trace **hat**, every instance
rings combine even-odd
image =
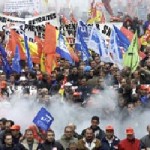
[[[65,86],[71,86],[73,85],[69,82],[65,83]]]
[[[105,127],[107,128],[104,130],[109,131],[107,130],[111,131],[109,130],[113,131],[114,131],[114,130],[113,126],[110,125]]]
[[[141,85],[140,88],[142,90],[146,90],[148,88],[147,85]]]
[[[13,127],[12,125],[10,129],[13,130],[20,130],[20,126],[18,125],[13,125]]]
[[[129,135],[133,135],[134,133],[134,129],[132,128],[127,128],[126,130],[126,134]]]
[[[20,79],[20,81],[26,81],[27,80],[25,76],[21,76]]]

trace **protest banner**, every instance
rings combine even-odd
[[[42,107],[41,109],[37,114],[33,120],[34,123],[43,130],[46,131],[48,130],[54,120],[54,119],[50,113],[44,108]]]

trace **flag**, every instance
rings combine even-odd
[[[43,52],[46,54],[52,54],[56,53],[56,46],[57,38],[56,40],[57,37],[56,32],[56,28],[53,26],[49,24],[46,24],[45,31],[45,38],[43,48]]]
[[[101,36],[100,32],[97,28],[95,24],[93,24],[93,25],[89,39],[88,46],[88,48],[94,51],[98,54],[100,55],[102,61],[105,62],[112,62],[112,59],[111,61],[110,56],[107,49],[104,38]]]
[[[119,41],[118,37],[114,29],[112,29],[111,33],[109,46],[108,50],[112,57],[113,62],[118,65],[118,66],[121,71],[122,67],[123,59],[123,54],[121,49],[118,43],[120,43],[117,41]]]
[[[129,47],[130,43],[129,39],[125,36],[127,35],[124,35],[115,25],[114,27],[115,33],[116,33],[118,38],[118,42],[119,46],[124,48],[124,51],[127,51],[128,47]]]
[[[12,71],[12,70],[8,62],[7,58],[7,54],[4,48],[0,45],[0,52],[2,56],[1,57],[3,70],[6,74],[10,74]]]
[[[56,51],[59,55],[60,54],[61,57],[67,60],[71,63],[73,62],[69,51],[67,47],[65,37],[63,37],[63,36],[60,32],[58,40],[58,45],[56,49]]]
[[[20,47],[16,46],[16,49],[13,61],[12,62],[12,70],[17,72],[18,73],[22,72],[21,71],[20,60],[19,48]]]
[[[40,62],[40,66],[41,72],[45,73],[46,72],[45,65],[45,56],[43,52],[41,55]]]
[[[84,24],[81,20],[80,22],[79,20],[76,34],[75,45],[75,49],[79,51],[81,51],[82,55],[86,57],[82,58],[85,60],[88,60],[91,56],[88,50],[87,42],[89,37],[88,33],[88,29],[86,24]]]
[[[125,52],[123,59],[123,65],[126,66],[130,67],[132,72],[134,72],[138,66],[139,64],[140,58],[138,52],[138,39],[137,32],[136,32],[130,45],[127,52]]]
[[[33,65],[30,55],[30,53],[28,45],[27,36],[24,35],[25,49],[26,47],[27,60],[28,67],[31,71],[33,69]]]
[[[33,124],[34,122],[38,128],[39,126],[42,130],[47,131],[50,127],[51,125],[54,120],[54,119],[51,114],[51,113],[46,110],[46,109],[42,107],[41,109],[34,118],[33,120]]]

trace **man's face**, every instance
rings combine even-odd
[[[47,139],[49,142],[53,142],[55,138],[55,134],[52,132],[48,132],[47,135]]]
[[[33,141],[34,139],[33,132],[31,131],[26,131],[26,136],[25,134],[27,141]]]
[[[7,121],[5,126],[6,130],[9,130],[11,126],[11,122],[9,121]]]
[[[11,132],[14,137],[18,136],[18,135],[20,131],[15,129],[13,130],[11,130]]]
[[[108,138],[109,140],[113,138],[114,134],[114,131],[112,130],[107,130],[106,133],[107,140]]]
[[[128,136],[127,134],[127,139],[131,140],[134,139],[134,134],[129,134]]]
[[[97,128],[97,127],[99,124],[100,123],[96,120],[92,120],[91,123],[91,125],[93,129]]]
[[[128,112],[132,112],[134,109],[134,105],[132,104],[128,104]]]
[[[150,125],[148,125],[147,130],[150,136]]]
[[[8,145],[8,147],[12,145],[12,136],[11,135],[7,135],[5,138],[5,143],[7,147]]]
[[[70,138],[74,135],[73,134],[72,128],[66,128],[65,133],[64,133],[67,139],[68,138],[69,139]]]
[[[94,134],[92,130],[93,129],[89,130],[87,128],[85,135],[86,140],[92,140],[94,138]]]

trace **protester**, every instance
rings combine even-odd
[[[45,142],[44,143],[39,145],[37,149],[38,150],[47,150],[51,149],[64,150],[63,146],[59,143],[60,142],[55,141],[55,134],[53,130],[49,129],[47,132],[47,136]]]
[[[69,148],[69,144],[73,142],[77,143],[78,139],[73,137],[73,131],[72,127],[68,126],[66,126],[64,130],[64,133],[62,137],[61,135],[61,139],[58,141],[63,145],[64,149],[65,149]]]
[[[145,136],[141,138],[141,147],[144,149],[149,149],[150,147],[150,125],[147,126],[148,135],[145,135]]]
[[[39,142],[38,144],[38,141],[35,140],[33,135],[33,131],[30,129],[26,129],[23,141],[21,141],[21,143],[26,149],[33,150],[37,150],[38,146]]]
[[[101,147],[101,141],[95,138],[94,132],[91,128],[87,128],[85,131],[85,137],[84,135],[83,139],[79,140],[78,143],[78,150],[86,150],[90,149],[99,150]]]
[[[110,125],[106,127],[105,132],[105,137],[102,139],[101,143],[102,141],[102,145],[101,150],[117,150],[118,148],[119,143],[120,141],[114,134],[114,130],[113,126]]]
[[[135,138],[135,136],[134,129],[132,128],[127,128],[126,130],[126,134],[127,138],[123,140],[120,141],[119,146],[119,150],[134,150],[132,149],[136,150],[140,150],[141,148],[140,140]]]
[[[95,135],[95,137],[99,139],[100,140],[105,137],[105,133],[104,132],[99,126],[100,120],[99,122],[99,117],[97,116],[93,116],[91,119],[91,126],[90,127],[93,131]],[[85,136],[85,132],[86,130],[85,128],[82,132],[82,136]]]

